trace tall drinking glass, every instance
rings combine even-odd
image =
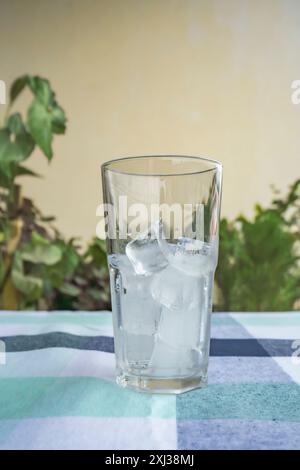
[[[104,215],[110,274],[117,377],[117,384],[141,391],[165,393],[179,393],[206,385],[209,353],[213,282],[218,256],[218,234],[221,191],[222,168],[220,163],[210,159],[182,156],[146,156],[112,160],[102,166],[104,205]]]

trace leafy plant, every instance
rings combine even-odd
[[[298,180],[290,187],[286,197],[279,197],[278,190],[269,208],[263,208],[259,205],[255,206],[254,220],[249,220],[242,216],[230,223],[225,219],[221,220],[220,231],[220,251],[218,268],[216,274],[216,281],[221,294],[217,309],[227,311],[268,311],[291,310],[295,307],[300,298],[300,270],[299,265],[300,225],[300,180]]]
[[[44,309],[97,310],[110,308],[109,286],[104,241],[94,238],[83,251],[77,239],[66,240],[53,224],[54,219],[43,215],[30,199],[22,197],[18,181],[21,176],[38,176],[23,164],[37,147],[50,162],[53,156],[52,142],[55,135],[66,133],[66,115],[58,103],[48,80],[26,75],[15,80],[10,90],[10,101],[3,126],[0,130],[0,308],[13,309]],[[220,294],[216,308],[225,311],[247,311],[290,310],[298,306],[300,297],[300,270],[299,266],[300,240],[300,179],[289,188],[287,195],[283,197],[276,191],[270,206],[266,209],[257,204],[252,221],[242,216],[231,222],[224,218],[220,225],[220,253],[216,279]],[[17,98],[26,88],[32,93],[32,101],[25,116],[11,110]]]
[[[93,310],[109,308],[109,292],[104,241],[93,239],[87,249],[83,252],[76,239],[66,241],[53,224],[54,218],[44,217],[30,199],[22,198],[18,178],[25,175],[38,176],[22,163],[28,159],[37,146],[49,161],[53,158],[52,142],[55,134],[64,134],[66,129],[66,115],[58,103],[48,80],[42,78],[25,75],[14,82],[10,90],[10,100],[4,124],[0,132],[0,308],[37,309],[79,309]],[[16,99],[26,87],[31,91],[33,98],[25,118],[19,113],[9,114]]]

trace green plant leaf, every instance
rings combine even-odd
[[[51,160],[53,156],[52,144],[53,134],[63,134],[66,129],[66,118],[64,110],[56,102],[55,95],[48,80],[37,76],[24,75],[15,81],[11,88],[10,94],[11,104],[17,97],[27,84],[34,95],[34,98],[27,112],[27,123],[30,134],[26,131],[20,115],[16,114],[10,117],[8,121],[8,128],[10,132],[10,144],[12,145],[9,149],[10,161],[21,161],[29,156],[33,149],[35,142],[49,160]],[[18,150],[13,148],[15,142],[22,152],[22,158]],[[16,139],[12,138],[11,134],[17,135]],[[6,167],[6,174],[10,173]]]
[[[25,75],[15,80],[11,86],[10,91],[10,103],[12,104],[19,95],[23,90],[27,84],[28,82],[28,77],[29,76]]]
[[[8,120],[6,128],[0,130],[0,185],[4,187],[10,188],[15,177],[18,173],[19,163],[27,159],[34,149],[34,142],[31,136],[27,131],[24,125],[20,113],[15,113]]]
[[[81,293],[79,292],[81,292],[79,288],[69,283],[64,283],[59,289],[60,292],[69,296],[76,297]]]
[[[59,106],[55,98],[55,94],[51,88],[49,81],[40,77],[36,76],[37,77],[29,77],[28,81],[29,85],[33,93],[36,98],[45,108],[51,116],[51,125],[52,133],[57,134],[63,134],[66,129],[66,118],[64,110]]]
[[[1,185],[6,186],[9,182],[12,177],[12,174],[10,162],[8,158],[10,154],[9,150],[11,145],[10,138],[10,134],[8,129],[4,129],[0,130],[0,179]]]
[[[30,275],[25,275],[23,271],[23,265],[21,257],[19,252],[16,252],[14,257],[11,277],[13,284],[18,291],[22,293],[25,298],[29,301],[33,301],[41,297],[43,292],[43,282],[40,278]]]
[[[33,231],[31,235],[31,240],[34,245],[38,245],[48,247],[50,243],[49,240],[44,237],[36,231]]]
[[[30,76],[27,80],[29,86],[32,92],[39,102],[46,108],[51,105],[54,99],[54,93],[51,88],[48,80],[37,76],[34,77]]]
[[[24,124],[23,126],[22,118],[20,113],[13,113],[8,119],[7,123],[7,127],[13,135],[14,134],[19,134],[25,131]]]
[[[85,258],[87,259],[92,258],[97,267],[102,267],[100,266],[106,265],[107,261],[106,248],[106,241],[98,238],[94,238],[88,247],[88,248],[85,254]]]
[[[50,282],[54,287],[59,288],[64,284],[66,278],[69,279],[74,275],[80,263],[81,259],[75,248],[71,242],[67,243],[62,240],[56,240],[55,245],[61,250],[62,256],[59,262],[52,266],[47,266],[47,276]]]
[[[24,261],[28,261],[32,263],[40,263],[45,264],[50,266],[55,264],[60,261],[62,254],[58,247],[49,245],[47,246],[25,247],[22,252],[22,258]]]
[[[41,213],[40,218],[42,222],[51,222],[55,221],[55,217],[53,216],[43,216]]]
[[[21,252],[21,257],[23,261],[30,262],[34,264],[44,264],[48,266],[52,266],[59,262],[62,258],[62,251],[59,247],[52,243],[48,240],[35,231],[31,234],[31,241],[23,245]]]
[[[76,250],[72,244],[68,243],[64,248],[62,260],[63,268],[63,270],[66,276],[69,276],[73,274],[79,264],[80,260],[80,257]]]
[[[26,160],[31,154],[34,149],[35,144],[30,134],[25,131],[24,133],[19,133],[21,134],[16,135],[15,145],[18,149],[20,154],[20,156],[18,160],[14,159],[14,161],[19,162]]]
[[[36,143],[40,148],[48,159],[51,160],[53,155],[52,146],[52,118],[51,114],[41,101],[36,98],[31,105],[28,111],[28,126],[31,133]]]
[[[55,105],[50,109],[52,120],[52,132],[56,134],[64,134],[66,129],[66,116],[64,111],[60,106],[55,103]]]
[[[36,300],[42,296],[43,288],[43,283],[42,279],[32,276],[28,275],[24,275],[21,271],[13,270],[12,273],[12,279],[13,283],[17,290],[18,290],[29,300]]]
[[[18,165],[16,169],[15,176],[31,176],[40,178],[42,176],[35,172],[21,165]]]
[[[10,137],[10,133],[9,129],[5,128],[4,129],[0,129],[0,162],[7,161],[8,161],[9,157],[9,148],[11,144]]]
[[[27,159],[32,152],[34,148],[34,142],[31,136],[27,131],[22,121],[20,114],[16,113],[11,116],[8,121],[8,127],[0,130],[0,161],[5,163],[12,162],[18,163]]]
[[[99,301],[100,298],[101,300],[101,290],[98,288],[90,288],[89,290],[88,288],[88,293],[91,297],[94,300]]]
[[[6,188],[8,189],[10,188],[12,183],[13,177],[12,165],[6,164],[0,161],[0,187]]]

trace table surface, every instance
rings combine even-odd
[[[209,385],[205,388],[179,395],[157,395],[143,394],[119,388],[114,381],[114,361],[111,316],[110,312],[0,312],[0,416],[0,449],[255,449],[300,449],[300,312],[213,314]]]

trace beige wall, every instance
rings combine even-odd
[[[50,79],[69,117],[68,134],[55,140],[55,158],[49,167],[38,151],[31,162],[31,167],[44,175],[44,180],[24,180],[25,193],[34,198],[46,213],[56,214],[60,228],[68,235],[78,235],[86,238],[94,234],[96,222],[95,209],[100,199],[100,163],[119,155],[169,153],[213,156],[224,163],[224,183],[223,214],[231,217],[242,211],[249,214],[255,201],[267,203],[270,197],[270,183],[284,188],[300,174],[300,107],[291,103],[291,81],[300,78],[300,0],[4,0],[0,0],[0,79],[10,82],[17,76],[25,72],[42,75]]]

